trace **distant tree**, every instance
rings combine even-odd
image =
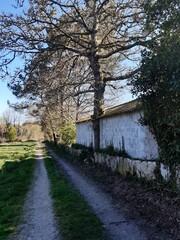
[[[18,140],[20,140],[24,141],[31,140],[38,141],[43,140],[43,132],[42,132],[40,124],[35,122],[24,122],[21,127],[20,130],[21,133],[19,137],[18,136]]]
[[[14,142],[17,138],[17,132],[15,127],[13,126],[11,126],[7,132],[6,135],[8,139],[10,142]]]
[[[4,121],[2,117],[0,117],[0,142],[4,142],[5,140],[5,134],[7,130],[6,131],[6,127]]]
[[[2,120],[6,127],[6,131],[8,131],[8,129],[9,129],[11,125],[17,126],[17,128],[20,124],[21,120],[21,114],[17,112],[16,112],[12,109],[7,109],[9,110],[5,110],[2,114]]]

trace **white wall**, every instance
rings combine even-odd
[[[91,146],[93,143],[93,123],[91,121],[87,121],[85,122],[77,123],[76,126],[76,143],[81,144],[87,146]]]
[[[125,150],[131,157],[141,159],[154,159],[158,157],[158,149],[157,144],[155,140],[150,132],[147,127],[141,126],[138,122],[140,115],[138,111],[128,113],[120,114],[116,116],[107,117],[100,119],[100,136],[101,142],[99,147],[104,148],[113,142],[114,147],[118,149],[122,149],[122,137],[124,140]],[[76,142],[88,146],[93,142],[93,129],[91,120],[86,122],[78,123],[76,128]]]
[[[120,115],[108,117],[101,119],[100,123],[100,127],[101,131],[100,134],[101,144],[101,148],[104,148],[111,143],[113,143],[114,147],[118,149],[122,149],[122,137],[124,140],[125,150],[131,157],[135,158],[146,159],[150,159],[157,158],[158,154],[156,142],[147,127],[141,126],[138,122],[140,115],[138,112],[132,112],[130,113],[125,113]]]

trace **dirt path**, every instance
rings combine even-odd
[[[64,160],[59,158],[58,156],[51,151],[48,153],[55,159],[57,163],[65,173],[69,179],[73,184],[80,192],[97,215],[100,219],[109,233],[111,239],[116,240],[156,240],[154,239],[161,240],[169,240],[170,238],[160,234],[156,234],[152,236],[152,229],[147,230],[140,229],[136,224],[135,220],[126,218],[123,213],[124,212],[117,211],[116,207],[112,204],[112,199],[109,195],[105,193],[98,187],[89,179],[85,176],[80,174],[75,168]]]
[[[42,155],[42,150],[38,149],[37,152],[37,160],[36,167],[34,175],[34,181],[30,190],[28,193],[24,208],[24,212],[23,223],[19,226],[17,234],[9,239],[16,240],[58,240],[60,239],[56,225],[55,218],[53,212],[52,205],[52,201],[50,195],[50,191],[49,182],[46,169],[44,163]]]

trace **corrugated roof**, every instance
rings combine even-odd
[[[141,101],[138,99],[132,101],[119,105],[106,109],[105,110],[102,116],[100,116],[100,118],[111,117],[109,116],[119,115],[125,113],[133,112],[134,111],[139,109],[141,105]],[[92,120],[91,117],[87,117],[87,118],[82,119],[76,122],[77,123],[79,123],[88,121]]]
[[[77,121],[76,122],[76,123],[80,123],[90,121],[92,120],[90,116],[85,118],[84,118]]]
[[[102,118],[107,117],[114,115],[118,115],[124,113],[132,112],[138,109],[139,109],[140,105],[141,105],[141,101],[138,99],[132,101],[119,105],[116,106],[105,110],[104,114],[101,116]]]

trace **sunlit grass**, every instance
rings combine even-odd
[[[5,240],[16,228],[19,222],[25,197],[32,179],[34,166],[35,143],[32,142],[18,143],[0,144],[0,239]]]
[[[46,166],[51,183],[51,192],[54,204],[56,215],[59,222],[60,227],[60,231],[64,238],[62,239],[73,240],[103,240],[107,239],[105,231],[100,221],[92,211],[79,192],[75,190],[73,186],[66,180],[62,173],[59,172],[56,165],[52,159],[46,156]]]

